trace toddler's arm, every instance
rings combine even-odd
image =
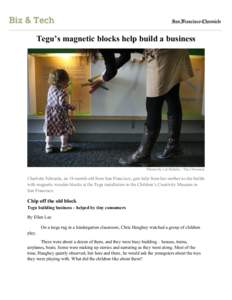
[[[70,104],[66,101],[67,95],[68,94],[64,91],[62,91],[59,97],[59,105],[61,105],[64,109],[69,110],[75,110],[76,107],[75,106]]]

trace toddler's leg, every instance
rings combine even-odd
[[[68,135],[61,135],[60,138],[61,143],[61,147],[64,147],[68,145]]]
[[[68,135],[62,135],[61,137],[60,135],[61,145],[60,152],[66,152],[71,150],[72,148],[73,147],[69,144],[68,143]]]
[[[51,136],[47,136],[46,134],[45,140],[46,144],[45,151],[46,153],[50,153],[53,152],[52,139],[52,137]]]

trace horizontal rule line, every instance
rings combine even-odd
[[[156,32],[154,33],[163,32],[169,32],[173,31],[174,32],[181,32],[183,31],[196,32],[203,31],[201,32],[218,31],[223,31],[220,29],[121,29],[123,30],[117,29],[106,29],[108,30],[100,29],[56,29],[46,29],[42,28],[44,29],[7,29],[10,31],[52,31],[71,32],[111,32],[112,34],[116,32]]]

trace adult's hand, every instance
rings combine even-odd
[[[90,88],[89,93],[91,94],[103,84],[105,82],[101,79],[97,79],[91,83],[90,84]]]

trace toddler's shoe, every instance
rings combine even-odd
[[[69,145],[61,146],[60,151],[61,152],[67,152],[72,150],[73,149],[72,145],[68,144]]]
[[[52,153],[54,149],[53,148],[52,146],[46,146],[45,148],[45,152],[48,153]]]

